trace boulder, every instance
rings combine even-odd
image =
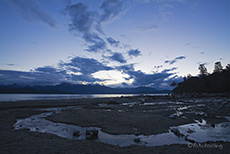
[[[136,143],[140,143],[141,142],[140,138],[135,138],[134,141]]]
[[[215,124],[211,124],[211,127],[215,128]]]
[[[79,130],[75,130],[74,132],[73,130],[73,136],[78,137],[80,136],[80,131]]]
[[[96,129],[89,129],[91,130],[86,130],[86,140],[93,140],[98,139],[98,130]]]
[[[178,128],[171,128],[171,132],[173,132],[176,136],[181,137],[183,137],[185,135],[181,133],[180,132]]]

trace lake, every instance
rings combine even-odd
[[[14,101],[31,100],[41,100],[58,99],[69,99],[86,98],[103,98],[112,97],[131,96],[146,95],[157,96],[168,95],[166,94],[0,94],[0,102],[9,101]]]

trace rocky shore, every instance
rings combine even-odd
[[[195,119],[199,125],[202,125],[202,121],[205,121],[205,127],[213,128],[212,130],[218,129],[219,123],[229,122],[230,112],[230,98],[226,96],[222,97],[217,97],[213,96],[207,97],[185,97],[159,96],[137,96],[133,97],[104,98],[65,100],[47,100],[31,101],[9,102],[0,102],[0,153],[95,153],[159,153],[228,153],[230,150],[230,141],[215,141],[197,142],[190,139],[181,130],[171,129],[174,127],[193,123]],[[95,127],[100,128],[100,131],[113,135],[117,135],[124,134],[137,136],[134,141],[135,145],[125,146],[123,147],[100,142],[97,138],[85,140],[71,139],[60,137],[56,135],[44,132],[34,131],[29,131],[29,129],[21,129],[15,130],[14,124],[17,122],[17,119],[23,119],[41,113],[47,113],[46,108],[69,107],[59,112],[57,112],[44,118],[46,120],[54,123],[69,124],[85,128],[90,127]],[[186,139],[186,144],[174,144],[158,146],[147,146],[143,144],[138,145],[141,141],[140,136],[154,135],[171,132],[179,138]],[[76,137],[80,136],[80,133],[76,131],[71,134]],[[97,134],[98,132],[88,131],[88,134]],[[193,130],[190,130],[189,134],[193,134]]]

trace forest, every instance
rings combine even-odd
[[[170,85],[176,88],[173,89],[173,93],[179,94],[188,93],[195,93],[199,94],[208,93],[230,93],[230,64],[228,64],[224,69],[223,67],[221,63],[222,62],[216,62],[214,66],[214,68],[213,73],[209,74],[207,71],[207,69],[204,64],[200,64],[198,70],[199,68],[200,73],[199,75],[194,77],[194,76],[189,75],[186,77],[184,77],[184,81],[179,83],[176,83],[174,82]]]

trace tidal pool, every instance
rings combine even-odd
[[[37,132],[53,134],[63,138],[81,140],[86,140],[86,130],[91,129],[98,129],[98,137],[95,141],[101,142],[113,145],[117,145],[122,147],[127,146],[134,145],[157,146],[167,145],[174,144],[185,144],[189,143],[188,139],[196,142],[217,141],[230,141],[230,122],[226,122],[218,124],[213,128],[204,121],[201,122],[197,121],[194,123],[172,127],[171,127],[167,133],[163,133],[155,135],[139,135],[137,136],[133,134],[127,134],[115,135],[103,132],[100,128],[96,127],[81,127],[76,125],[60,123],[55,123],[44,118],[52,115],[56,113],[62,112],[62,111],[70,108],[56,108],[42,109],[45,111],[50,111],[48,112],[34,115],[24,119],[17,119],[17,121],[14,125],[15,130],[25,129],[29,129],[29,131],[33,131]],[[73,132],[76,130],[80,131],[80,135],[77,137],[73,136]],[[181,136],[170,130],[175,129],[180,131]]]

